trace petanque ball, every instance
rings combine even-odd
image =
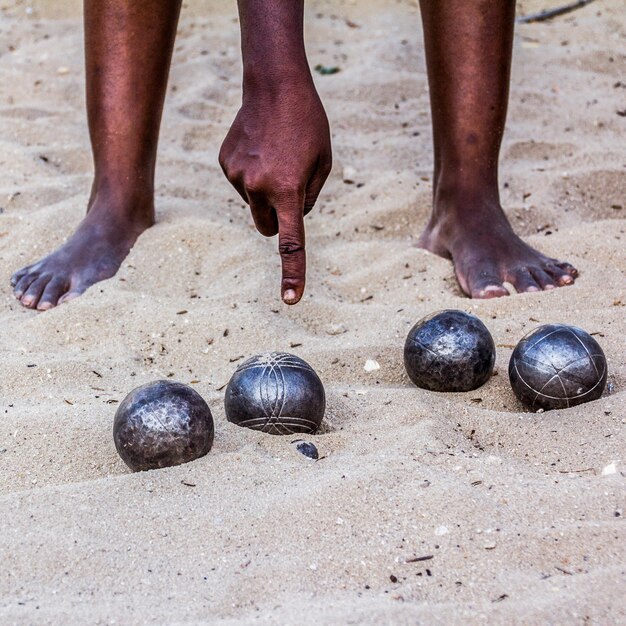
[[[459,392],[473,390],[484,384],[490,377],[493,371],[495,360],[495,346],[492,336],[484,324],[477,317],[458,310],[445,310],[433,314],[419,321],[409,332],[404,346],[404,364],[410,379],[419,387],[433,391],[450,392]]]
[[[207,454],[212,446],[214,434],[214,426],[211,412],[206,402],[196,391],[185,385],[173,381],[160,380],[137,388],[128,394],[119,407],[115,415],[113,435],[116,448],[123,461],[134,471],[141,471],[177,465],[194,460]]]
[[[225,395],[225,410],[228,421],[240,426],[276,435],[300,433],[313,433],[320,427],[325,411],[325,393],[323,384],[311,366],[297,356],[282,352],[273,352],[255,356],[244,362],[237,368],[227,387]]]
[[[577,327],[560,324],[551,324],[542,326],[528,334],[518,343],[512,354],[509,365],[509,376],[512,387],[519,400],[531,409],[555,409],[566,408],[597,399],[602,395],[607,379],[607,365],[606,358],[600,346],[594,338],[585,331]]]

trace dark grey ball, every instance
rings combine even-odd
[[[607,380],[607,365],[606,358],[599,344],[585,331],[577,327],[559,324],[551,324],[542,326],[528,334],[519,342],[512,354],[509,365],[509,376],[512,387],[517,397],[531,409],[553,409],[566,408],[597,399],[602,395]]]
[[[172,381],[160,380],[137,388],[128,394],[119,407],[115,415],[113,435],[117,451],[124,462],[134,471],[141,471],[177,465],[194,460],[207,454],[212,446],[214,434],[214,425],[211,412],[206,402],[196,391],[185,385]]]
[[[300,358],[291,354],[279,352],[273,352],[253,357],[240,365],[232,376],[225,393],[225,408],[227,419],[234,424],[271,434],[280,435],[299,433],[313,433],[320,427],[325,411],[325,393],[323,385],[313,368]]]
[[[492,336],[484,324],[477,317],[458,310],[445,310],[421,319],[409,332],[404,346],[404,364],[409,377],[417,386],[429,390],[447,392],[459,392],[473,390],[484,384],[491,376],[495,362],[495,346]]]

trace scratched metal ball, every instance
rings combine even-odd
[[[560,324],[552,324],[542,326],[528,334],[519,342],[512,354],[509,365],[509,376],[512,387],[517,397],[527,406],[532,409],[553,409],[568,408],[589,401],[597,399],[602,395],[607,380],[607,365],[606,358],[599,344],[585,331],[577,327]]]
[[[205,401],[196,391],[185,385],[171,381],[161,380],[135,388],[121,403],[115,415],[113,432],[116,448],[123,461],[134,471],[141,471],[178,465],[194,460],[207,454],[212,446],[214,434],[214,425],[211,412]]]
[[[473,390],[484,384],[491,376],[495,361],[495,347],[493,339],[487,328],[477,317],[458,310],[445,310],[433,314],[419,321],[409,332],[404,346],[404,364],[409,377],[419,387],[433,391],[458,392]]]
[[[291,354],[280,352],[273,352],[255,356],[242,363],[234,373],[227,387],[225,395],[225,408],[227,419],[234,424],[271,434],[280,435],[299,433],[313,433],[320,427],[325,411],[325,395],[324,386],[313,368],[300,358]]]

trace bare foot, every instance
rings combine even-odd
[[[131,217],[126,206],[118,211],[111,202],[101,199],[96,195],[84,219],[66,243],[45,258],[16,272],[11,279],[15,296],[26,307],[44,311],[75,298],[95,283],[113,277],[140,234],[154,222],[152,202],[134,203]]]
[[[519,293],[546,290],[572,284],[578,272],[572,265],[546,256],[529,246],[514,233],[499,204],[494,201],[470,201],[466,196],[463,201],[438,201],[429,224],[421,236],[419,246],[453,261],[456,275],[463,291],[472,298],[490,298],[510,295],[503,282],[510,282]]]

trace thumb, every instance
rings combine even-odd
[[[284,302],[291,305],[298,303],[302,297],[305,285],[306,267],[304,217],[304,196],[296,193],[291,196],[283,197],[275,206],[278,219],[279,237],[279,252],[281,257],[282,269],[281,295]]]

